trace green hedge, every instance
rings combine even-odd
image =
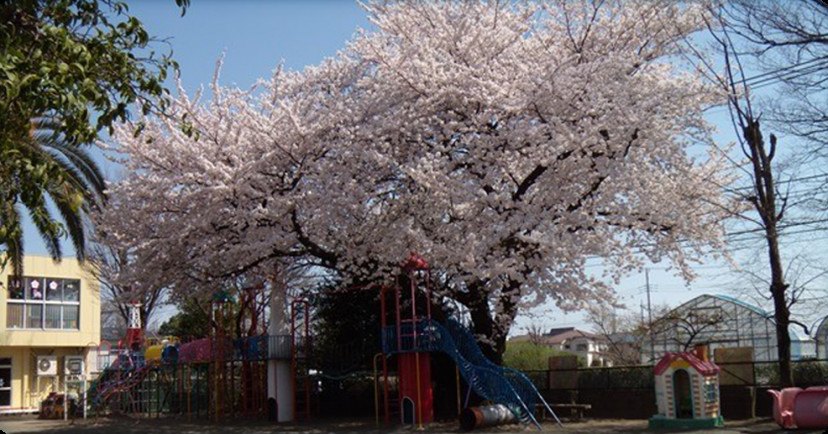
[[[799,387],[819,386],[828,384],[828,362],[822,361],[808,360],[810,361],[798,361],[792,363],[792,368],[795,385]],[[757,385],[768,386],[777,386],[781,384],[779,372],[779,366],[777,362],[763,362],[755,364],[755,375]]]

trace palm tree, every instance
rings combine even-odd
[[[86,255],[84,218],[89,211],[102,205],[105,200],[105,181],[98,167],[83,147],[65,140],[60,133],[61,127],[59,119],[44,117],[32,120],[28,134],[21,134],[19,139],[0,140],[0,249],[5,249],[5,253],[0,258],[0,267],[10,263],[15,276],[22,276],[24,248],[21,209],[26,209],[53,260],[59,261],[62,255],[61,238],[68,237],[75,248],[78,260],[83,261]],[[60,214],[61,220],[54,219],[53,209]]]

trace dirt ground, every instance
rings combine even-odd
[[[230,434],[284,432],[321,433],[328,432],[408,432],[417,430],[406,427],[377,427],[372,420],[354,420],[320,421],[303,424],[278,424],[262,421],[232,421],[216,423],[205,420],[190,420],[170,417],[137,419],[127,418],[107,418],[72,421],[40,420],[30,416],[0,417],[0,428],[7,433],[98,433],[135,434],[147,432],[177,434],[202,433]],[[602,420],[566,423],[562,429],[553,423],[546,422],[543,427],[545,432],[585,433],[626,433],[647,432],[647,421],[637,420]],[[773,433],[784,432],[772,421],[764,419],[727,422],[725,428],[705,432],[716,434],[735,433]],[[506,433],[511,432],[536,432],[534,428],[512,425],[474,431],[479,432]],[[424,428],[428,432],[460,432],[458,423],[453,422],[432,424]],[[797,433],[823,433],[823,429],[814,431],[797,431]],[[655,432],[672,432],[666,430],[654,431]]]

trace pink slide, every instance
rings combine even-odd
[[[784,429],[801,428],[828,428],[828,386],[820,386],[806,389],[794,388],[786,388],[780,391],[768,390],[774,400],[773,411],[775,421]]]

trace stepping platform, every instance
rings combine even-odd
[[[660,415],[656,415],[649,419],[648,429],[710,429],[724,426],[723,418],[720,416],[713,418],[679,419],[669,418]]]

